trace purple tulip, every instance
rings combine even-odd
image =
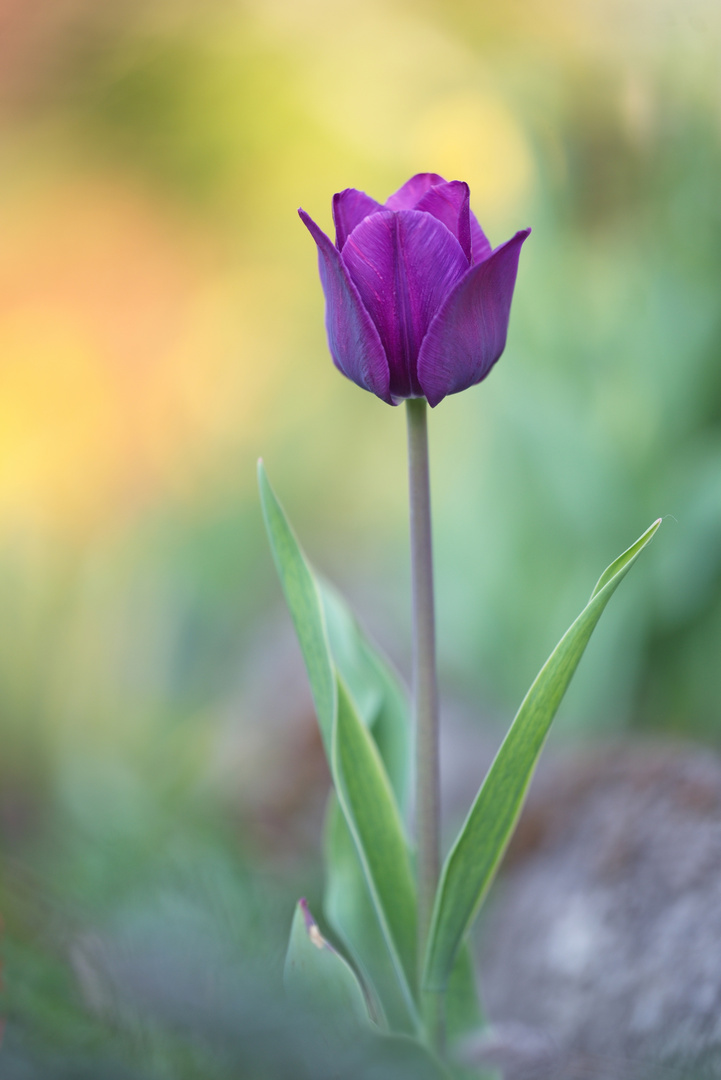
[[[321,280],[326,299],[326,326],[331,354],[338,369],[358,385],[393,405],[408,397],[425,397],[433,407],[447,395],[466,389],[484,379],[505,348],[510,309],[520,250],[531,229],[521,230],[494,251],[469,207],[469,186],[462,181],[447,182],[435,173],[422,173],[411,178],[382,205],[360,191],[349,188],[333,196],[333,213],[336,231],[335,246],[303,210],[298,212],[317,244]]]

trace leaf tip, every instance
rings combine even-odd
[[[268,498],[273,495],[272,488],[269,481],[263,458],[259,457],[257,463],[257,480],[263,506],[265,506]]]
[[[300,909],[307,929],[316,924],[310,911],[308,903],[305,898],[300,898],[298,901],[298,906]]]
[[[330,945],[323,937],[316,922],[311,913],[306,898],[301,898],[298,902],[298,907],[300,910],[304,921],[306,932],[311,943],[320,950],[327,948],[334,951]]]

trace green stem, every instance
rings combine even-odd
[[[413,691],[416,744],[416,824],[418,855],[418,973],[422,971],[435,896],[440,872],[440,844],[439,717],[435,644],[435,625],[427,419],[427,404],[425,398],[407,399],[412,587],[413,597]],[[429,1027],[437,1030],[431,1039],[436,1045],[440,1039],[439,1022],[429,1017]]]

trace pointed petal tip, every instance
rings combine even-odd
[[[434,185],[428,189],[416,203],[415,209],[429,213],[444,224],[459,242],[470,265],[472,254],[472,233],[470,209],[470,190],[468,184],[462,181],[453,181]]]
[[[394,210],[413,208],[424,194],[435,185],[448,183],[443,177],[435,173],[421,172],[415,174],[387,199],[385,204],[386,208]]]
[[[308,229],[312,232],[315,230],[322,232],[313,219],[303,208],[299,207],[297,212],[299,216]]]
[[[388,363],[378,331],[363,303],[356,285],[351,278],[340,252],[335,245],[306,212],[301,210],[300,216],[317,245],[320,275],[326,301],[326,328],[330,350],[335,364],[344,375],[363,388],[388,401],[390,376]]]
[[[382,206],[363,191],[353,188],[347,188],[333,195],[332,206],[333,218],[336,230],[336,245],[338,249],[342,250],[348,237],[356,227],[367,217],[381,210]]]
[[[337,204],[339,202],[349,195],[365,195],[365,192],[358,189],[347,187],[338,192],[334,193],[332,197],[332,201]]]
[[[422,171],[413,175],[407,183],[411,183],[416,181],[427,182],[434,184],[443,184],[448,182],[441,175],[431,171]]]
[[[325,232],[321,229],[310,215],[300,207],[298,211],[299,216],[319,247],[326,245],[335,246]]]
[[[532,231],[531,227],[526,227],[515,232],[511,237],[494,248],[490,249],[486,257],[480,261],[487,262],[492,257],[497,256],[502,250],[514,247],[521,248]]]
[[[521,248],[531,230],[521,230],[497,248],[485,259],[471,267],[449,294],[431,324],[422,344],[418,360],[418,379],[430,405],[434,407],[446,396],[469,388],[484,379],[505,349],[510,311]]]

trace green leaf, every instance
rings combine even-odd
[[[324,846],[324,859],[326,870],[326,884],[323,903],[325,917],[339,937],[373,998],[374,1010],[392,1031],[414,1034],[416,1021],[400,991],[396,975],[356,852],[353,842],[335,797],[331,794],[326,819]],[[450,1044],[479,1029],[483,1021],[469,947],[465,943],[459,951],[449,983],[445,1001],[446,1033]]]
[[[334,719],[337,710],[336,695],[336,677],[329,646],[319,588],[292,529],[269,483],[263,464],[258,462],[258,477],[263,514],[274,560],[305,662],[326,754],[330,757]]]
[[[464,942],[458,951],[448,983],[445,1000],[446,1039],[450,1045],[480,1028],[484,1022],[479,1002],[472,957],[468,944]]]
[[[409,1009],[414,1007],[413,989],[416,985],[416,895],[411,863],[400,817],[379,752],[370,734],[358,717],[343,683],[338,679],[338,701],[331,760],[331,769],[339,802],[354,842],[384,935]]]
[[[367,727],[372,727],[381,705],[382,690],[366,662],[362,649],[360,628],[352,612],[339,593],[328,581],[319,576],[317,580],[322,602],[328,639],[333,659],[337,670],[345,682],[359,715]]]
[[[413,1033],[416,1029],[417,1020],[400,988],[397,976],[353,841],[336,799],[332,794],[327,811],[324,847],[326,878],[324,913],[375,997],[375,1006],[393,1031]],[[347,604],[334,587],[321,577],[318,582],[322,597],[329,640],[335,664],[365,725],[369,728],[378,749],[399,807],[404,805],[408,787],[410,756],[410,722],[408,704],[399,677],[361,628]]]
[[[324,841],[326,880],[323,903],[325,917],[338,936],[372,994],[374,1010],[391,1030],[413,1034],[416,1029],[417,1020],[414,1010],[409,1010],[408,1003],[402,991],[353,841],[335,795],[331,794],[327,811]]]
[[[405,1077],[409,1080],[450,1080],[450,1074],[430,1050],[418,1041],[403,1034],[385,1034],[378,1029],[361,982],[352,968],[322,935],[305,902],[301,900],[297,904],[292,925],[284,972],[284,985],[290,1002],[300,1015],[312,1020],[311,1034],[320,1041],[324,1049],[333,1053],[340,1072],[349,1076],[357,1070],[366,1078]],[[352,1051],[352,1058],[344,1063],[343,1054]]]
[[[405,807],[409,778],[410,748],[410,719],[407,698],[399,677],[387,660],[361,628],[351,610],[334,587],[321,577],[318,582],[322,598],[329,641],[335,665],[346,685],[362,720],[371,730],[390,780],[399,807]]]
[[[659,527],[660,518],[601,575],[588,604],[561,640],[532,685],[490,769],[456,841],[445,863],[436,898],[422,983],[429,990],[438,992],[445,988],[459,948],[483,900],[507,845],[520,811],[527,788],[554,716],[600,616],[614,591]]]
[[[324,1026],[341,1041],[361,1029],[368,1029],[372,1023],[367,1001],[362,986],[352,968],[322,935],[304,900],[300,900],[296,906],[285,963],[284,976],[285,988],[290,1000],[302,1009],[315,1012],[322,1021]]]
[[[406,806],[411,773],[411,730],[408,698],[398,676],[388,662],[364,638],[363,649],[368,670],[373,670],[381,693],[381,703],[371,729],[394,791],[398,805],[403,812]]]
[[[445,1080],[452,1080],[453,1074],[425,1045],[403,1034],[383,1034],[373,1039],[371,1044],[373,1052],[366,1056],[359,1074],[366,1080]]]
[[[411,1033],[416,1030],[416,1018],[400,988],[397,976],[353,840],[335,798],[332,794],[327,812],[324,849],[326,873],[323,913],[340,938],[377,1000],[376,1006],[391,1030]],[[333,658],[364,723],[370,730],[378,749],[399,806],[404,804],[407,789],[410,755],[410,736],[408,707],[399,679],[365,634],[340,594],[323,578],[319,583]]]
[[[416,959],[415,954],[416,898],[410,858],[397,803],[376,743],[360,717],[344,681],[340,677],[330,648],[321,591],[291,528],[271,488],[261,462],[259,466],[259,483],[263,510],[273,555],[305,660],[331,774],[340,805],[355,847],[408,1011],[415,1014]]]

